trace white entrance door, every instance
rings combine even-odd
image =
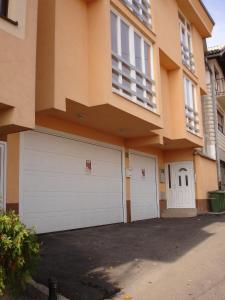
[[[156,168],[156,162],[155,158],[147,156],[131,153],[130,156],[130,166],[132,170],[131,181],[131,217],[132,221],[142,220],[146,219],[157,218],[158,216],[157,191]]]
[[[195,192],[194,175],[193,162],[189,161],[184,162],[179,162],[171,163],[167,164],[166,168],[167,186],[167,208],[196,208],[195,201]]]
[[[1,142],[0,143],[0,209],[3,209],[4,207],[5,185],[5,143]]]
[[[26,225],[31,226],[36,226],[38,233],[51,232],[93,226],[123,222],[122,173],[122,154],[120,149],[116,149],[109,145],[99,145],[98,143],[90,142],[43,133],[28,131],[22,134],[21,139],[21,189],[20,210],[21,218]]]

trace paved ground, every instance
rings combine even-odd
[[[225,215],[210,215],[188,219],[152,220],[139,222],[131,224],[120,224],[45,235],[39,236],[42,243],[42,257],[40,267],[35,280],[46,285],[48,277],[52,276],[56,277],[59,283],[60,292],[72,300],[85,300],[122,299],[122,295],[129,295],[135,300],[158,300],[165,299],[169,300],[204,299],[225,299]]]

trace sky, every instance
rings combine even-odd
[[[208,39],[207,40],[207,44],[209,47],[219,45],[225,45],[225,0],[203,0],[204,3],[207,9],[214,20],[216,24],[215,25],[212,33],[212,37]]]

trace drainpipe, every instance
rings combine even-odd
[[[214,115],[214,120],[215,140],[216,155],[217,171],[217,178],[219,186],[219,190],[221,188],[220,185],[220,164],[219,157],[218,144],[218,140],[217,123],[217,103],[215,89],[215,84],[214,80],[213,73],[210,66],[206,59],[206,64],[208,68],[210,75],[211,90],[212,94]]]

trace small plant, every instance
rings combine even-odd
[[[6,213],[2,211],[0,213],[0,296],[2,296],[5,292],[7,290],[14,296],[20,293],[24,289],[27,282],[30,278],[36,267],[39,260],[39,246],[35,232],[33,229],[28,229],[25,225],[21,223],[18,216],[14,212]]]

